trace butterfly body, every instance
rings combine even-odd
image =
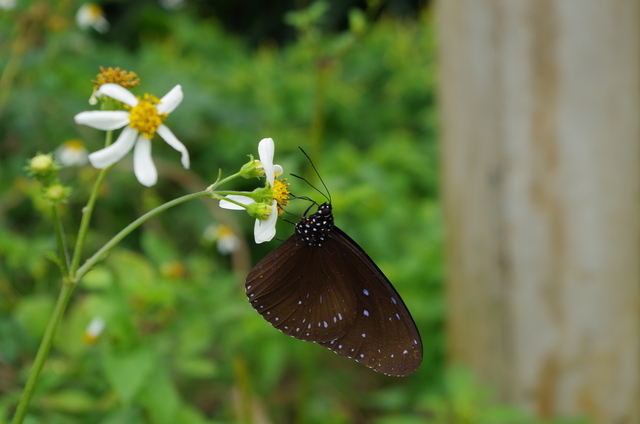
[[[417,371],[422,359],[422,344],[415,324],[402,300],[387,278],[356,242],[334,225],[331,203],[320,204],[317,212],[301,219],[291,237],[256,265],[247,278],[245,287],[250,303],[265,319],[282,332],[299,339],[318,343],[340,355],[353,359],[379,372],[394,376],[405,376]]]

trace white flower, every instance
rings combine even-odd
[[[88,152],[83,143],[79,140],[69,140],[59,147],[55,152],[55,156],[64,167],[79,166],[85,166],[88,162]]]
[[[228,255],[237,250],[240,245],[240,239],[229,226],[222,224],[218,225],[210,224],[205,230],[203,235],[205,240],[209,242],[217,242],[217,248],[220,254],[224,255]]]
[[[96,3],[84,3],[79,9],[76,15],[76,21],[79,27],[84,30],[89,29],[87,28],[92,27],[97,31],[101,33],[106,33],[109,29],[110,25],[108,21],[105,19],[103,11]]]
[[[16,4],[16,0],[0,0],[0,9],[9,10],[11,10],[15,8]]]
[[[260,141],[258,148],[261,166],[264,170],[269,187],[274,187],[276,175],[280,175],[284,172],[280,165],[273,164],[273,160],[275,148],[274,141],[270,138],[265,138]],[[265,242],[272,240],[276,232],[276,225],[278,214],[278,204],[275,198],[271,204],[271,211],[265,220],[256,219],[254,230],[254,234],[255,242],[259,244]],[[244,205],[249,205],[256,202],[249,197],[238,195],[228,195],[226,197]],[[243,210],[244,208],[226,200],[220,200],[220,208],[234,210]]]
[[[82,112],[75,116],[76,123],[102,130],[113,130],[124,127],[116,141],[108,147],[90,154],[88,159],[94,167],[100,169],[108,167],[120,160],[133,148],[134,152],[134,172],[139,182],[148,187],[153,186],[157,181],[157,171],[151,156],[151,140],[156,132],[172,147],[183,155],[181,161],[184,167],[188,169],[190,164],[188,152],[185,147],[162,121],[179,105],[183,98],[181,86],[177,85],[161,99],[147,95],[141,100],[135,97],[131,92],[116,84],[108,83],[102,85],[96,92],[97,96],[105,95],[125,104],[129,111],[90,111]]]
[[[83,339],[86,344],[94,344],[102,333],[105,327],[105,320],[101,317],[97,316],[92,319],[85,330],[83,334]]]
[[[164,8],[168,10],[178,10],[182,8],[184,6],[185,0],[159,0],[160,5]]]

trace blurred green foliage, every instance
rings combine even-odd
[[[138,10],[137,46],[117,42],[117,37],[82,31],[73,24],[77,2],[22,2],[17,10],[0,12],[0,62],[4,79],[0,100],[0,423],[7,422],[20,394],[61,284],[57,269],[45,254],[56,247],[50,219],[37,183],[26,178],[22,168],[37,151],[50,152],[69,139],[81,139],[92,152],[104,144],[102,132],[74,124],[73,115],[92,108],[87,103],[98,66],[116,66],[137,72],[143,83],[134,92],[162,96],[176,84],[182,84],[186,99],[165,122],[191,152],[191,171],[180,169],[178,154],[163,143],[154,143],[154,157],[160,173],[159,184],[148,190],[135,181],[128,157],[109,174],[91,225],[86,252],[92,254],[124,226],[154,206],[188,192],[202,189],[214,181],[220,168],[225,176],[237,171],[264,136],[275,138],[277,163],[321,186],[297,145],[308,151],[331,193],[337,224],[361,244],[400,291],[421,331],[426,354],[421,370],[403,380],[382,376],[316,345],[288,338],[271,327],[247,304],[242,283],[249,268],[279,243],[252,246],[253,220],[245,214],[221,212],[212,201],[184,204],[145,224],[88,274],[76,290],[44,370],[28,416],[28,423],[385,423],[529,423],[521,413],[492,405],[481,389],[461,372],[444,372],[444,351],[441,214],[438,197],[433,30],[427,10],[417,19],[394,19],[384,15],[374,22],[365,9],[348,12],[349,31],[328,34],[321,26],[326,7],[320,2],[285,18],[299,36],[291,45],[282,46],[266,41],[251,49],[243,40],[227,34],[216,19],[199,17],[191,8],[169,12],[147,3]],[[62,214],[68,234],[75,234],[83,206],[97,172],[90,167],[63,169],[62,177],[74,190]],[[221,255],[202,236],[210,222],[229,224],[244,241],[231,259]],[[98,315],[106,321],[105,331],[94,344],[82,337],[89,322]],[[294,194],[322,197],[301,180],[290,178]],[[292,232],[292,225],[282,222],[277,232],[283,240]],[[252,189],[256,181],[247,181],[229,189]],[[299,214],[308,204],[293,202],[290,209]]]

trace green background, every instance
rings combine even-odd
[[[56,248],[51,220],[38,183],[27,177],[23,167],[36,152],[51,152],[70,139],[82,139],[90,152],[102,148],[105,133],[73,123],[73,115],[93,108],[87,103],[99,65],[135,71],[142,80],[133,93],[161,96],[181,83],[185,99],[165,122],[190,151],[192,170],[182,170],[178,154],[156,136],[152,150],[160,176],[154,188],[144,188],[133,176],[130,154],[110,172],[100,195],[88,237],[85,259],[131,221],[157,205],[212,184],[221,169],[223,177],[238,171],[263,137],[272,137],[276,144],[275,163],[320,185],[298,145],[310,154],[331,194],[337,224],[367,251],[401,294],[421,331],[425,359],[419,372],[407,378],[388,378],[314,344],[292,339],[275,330],[252,309],[244,296],[243,282],[249,268],[280,243],[253,244],[253,219],[241,212],[221,211],[213,200],[185,203],[152,220],[130,235],[77,287],[40,381],[26,423],[395,423],[530,423],[526,414],[491,403],[489,389],[477,385],[468,371],[445,368],[442,213],[438,197],[438,162],[434,33],[429,5],[398,1],[384,2],[276,3],[272,5],[231,2],[187,2],[183,8],[169,12],[153,1],[103,3],[112,30],[105,34],[77,28],[73,16],[81,3],[33,1],[0,13],[0,60],[4,81],[0,104],[0,423],[9,422],[60,287],[60,274],[45,252]],[[89,167],[63,169],[60,178],[74,190],[61,215],[72,246],[82,210],[98,170]],[[210,223],[231,225],[244,242],[232,259],[221,255],[202,234]],[[94,345],[83,343],[82,334],[90,320],[98,315],[106,320],[106,329]],[[323,200],[321,195],[303,182],[287,175],[294,194]],[[224,189],[252,190],[258,180],[236,180]],[[285,239],[294,231],[291,223],[279,222],[277,238]],[[292,200],[290,210],[300,215],[308,203]]]

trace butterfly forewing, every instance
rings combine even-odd
[[[331,263],[331,257],[320,258],[316,256],[317,249],[303,249],[307,245],[295,234],[268,255],[250,272],[245,285],[247,295],[253,307],[268,321],[275,327],[287,334],[305,341],[328,342],[344,335],[353,324],[356,314],[356,297],[346,286],[333,284],[341,277],[337,274],[340,268]]]
[[[296,233],[257,264],[246,279],[246,291],[251,304],[264,318],[281,331],[302,340],[317,342],[338,354],[351,358],[379,372],[394,376],[405,376],[417,371],[422,359],[422,344],[415,324],[401,298],[379,268],[355,242],[333,224],[331,205],[325,203],[311,216],[302,218],[296,226]]]
[[[321,344],[339,354],[353,359],[384,374],[395,376],[409,375],[418,369],[422,360],[422,346],[419,333],[412,318],[402,300],[391,284],[375,264],[357,244],[343,232],[336,227],[331,237],[332,241],[323,246],[332,251],[334,255],[339,255],[353,265],[347,269],[348,278],[357,297],[357,316],[354,324],[343,337]]]

